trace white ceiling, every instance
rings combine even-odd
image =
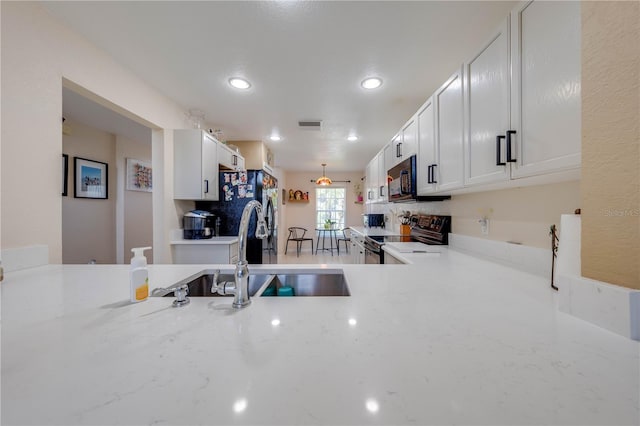
[[[327,172],[364,170],[366,164],[442,82],[486,40],[512,7],[514,2],[393,2],[337,1],[205,2],[52,2],[42,2],[50,13],[106,51],[119,62],[185,108],[204,110],[206,125],[222,129],[227,140],[264,139],[274,152],[277,166],[287,170],[321,170],[321,163],[327,162]],[[383,87],[366,92],[359,84],[366,76],[379,75],[384,81]],[[297,121],[323,119],[322,132],[297,130]],[[253,85],[243,93],[227,85],[231,76],[246,77]],[[267,137],[275,130],[284,138],[279,142],[270,142]],[[355,143],[345,141],[351,131],[361,138]]]

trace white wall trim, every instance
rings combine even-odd
[[[486,239],[451,233],[449,235],[449,246],[454,249],[478,256],[510,267],[537,275],[550,278],[551,274],[551,262],[552,256],[551,249],[546,249]]]
[[[4,249],[1,253],[2,262],[5,272],[9,272],[41,266],[49,264],[49,250],[47,245],[36,245],[25,247]]]
[[[124,196],[125,186],[125,170],[126,168],[122,144],[124,143],[121,136],[115,135],[115,163],[117,175],[116,180],[115,226],[116,238],[116,264],[124,264],[124,248],[125,208]]]

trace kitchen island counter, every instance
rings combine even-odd
[[[247,309],[232,310],[230,298],[192,298],[189,306],[171,308],[171,298],[153,297],[139,304],[130,304],[127,265],[53,265],[5,274],[2,290],[2,424],[107,424],[111,425],[190,424],[619,424],[639,425],[640,344],[558,311],[556,296],[545,279],[447,249],[440,256],[412,265],[251,265],[251,271],[342,269],[352,294],[348,297],[256,297]],[[167,286],[208,268],[232,269],[231,265],[150,265],[150,286]]]

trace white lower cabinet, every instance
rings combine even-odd
[[[384,264],[406,264],[387,252],[385,252],[384,255]]]
[[[351,241],[351,247],[350,247],[352,259],[352,263],[357,264],[365,264],[364,237],[360,234],[354,231],[352,231],[350,235]]]
[[[223,244],[210,244],[195,242],[192,244],[187,243],[179,244],[172,244],[173,264],[233,264],[237,263],[238,257],[238,242]]]

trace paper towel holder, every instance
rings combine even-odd
[[[558,247],[559,239],[557,235],[557,228],[554,223],[550,228],[551,243],[552,253],[551,279],[551,288],[558,291],[558,287],[554,285],[554,280],[555,260],[557,256]]]

